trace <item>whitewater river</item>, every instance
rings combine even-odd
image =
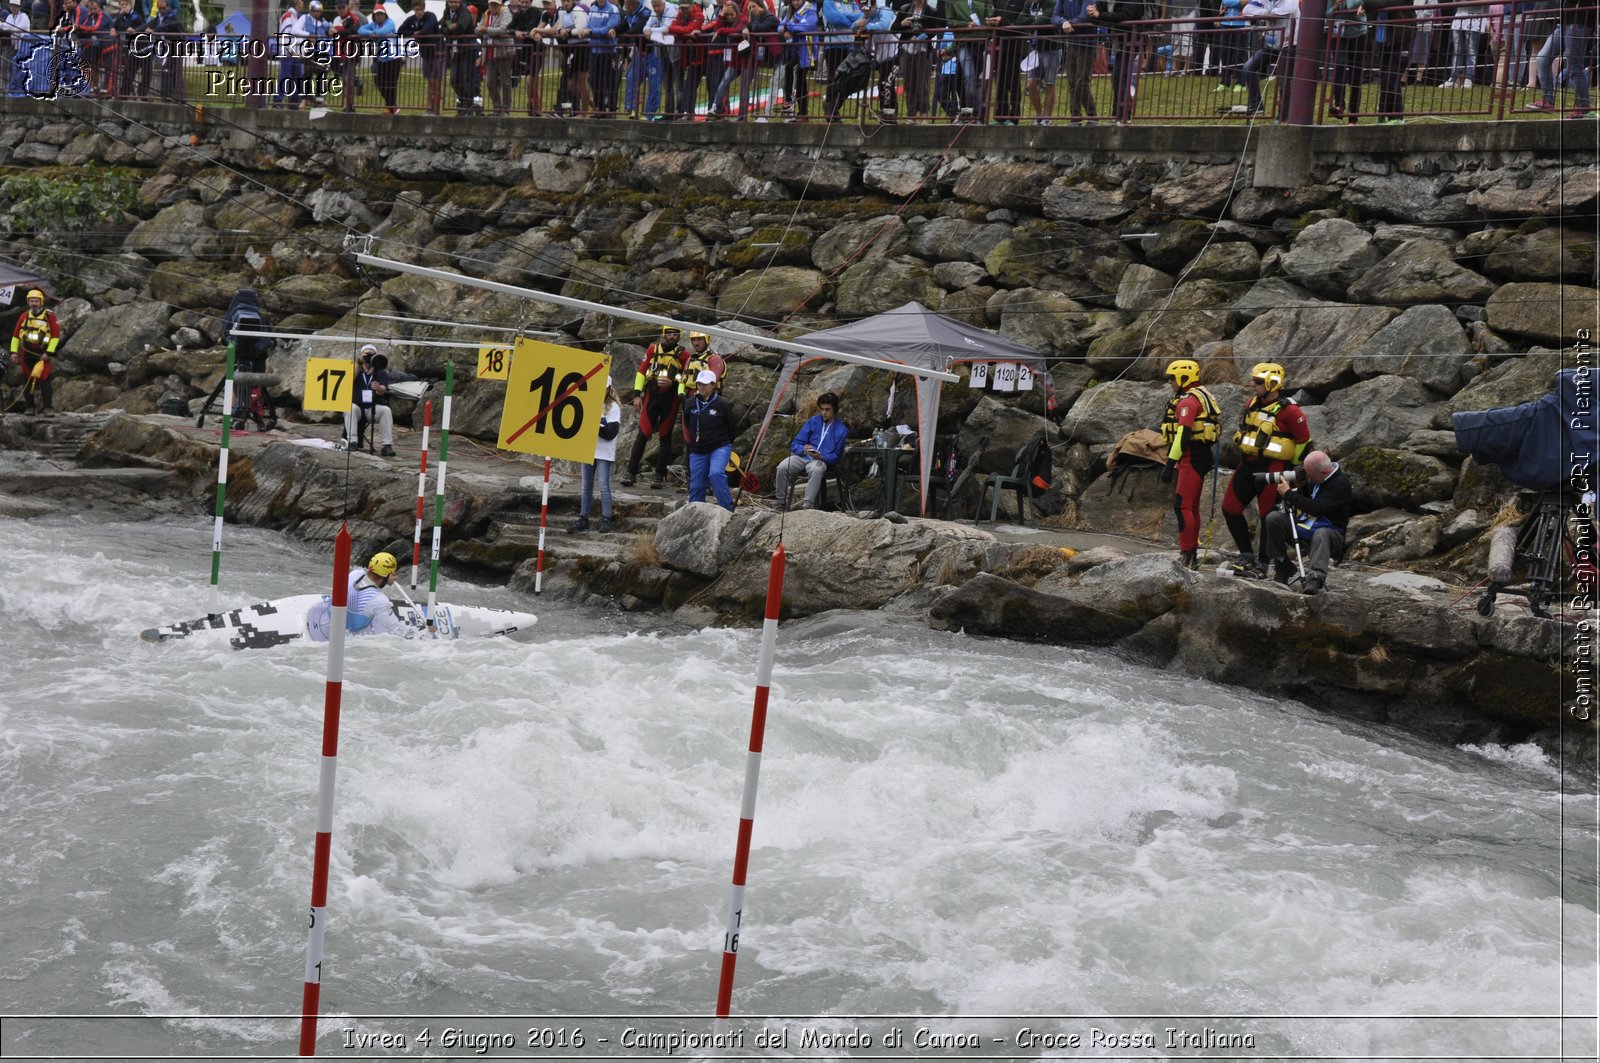
[[[1595,797],[1532,748],[1448,748],[1085,651],[987,642],[863,614],[839,614],[781,628],[726,1057],[1106,1058],[1595,1058],[1596,962]],[[447,581],[441,600],[539,611],[532,638],[453,644],[365,638],[350,644],[339,755],[319,1053],[333,1056],[652,1057],[711,1034],[760,632],[698,629]],[[326,648],[252,652],[140,642],[140,629],[208,611],[209,523],[113,524],[2,518],[4,665],[0,720],[0,1056],[274,1058],[295,1054],[306,942]],[[330,555],[268,533],[229,528],[222,581],[232,604],[326,588]]]

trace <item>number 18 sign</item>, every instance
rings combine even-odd
[[[497,444],[502,449],[591,464],[594,455],[610,367],[609,356],[519,337],[512,356]]]

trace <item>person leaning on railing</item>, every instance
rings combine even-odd
[[[452,89],[456,99],[456,116],[475,114],[479,109],[476,99],[480,85],[475,17],[461,0],[446,0],[445,12],[440,21],[440,27],[447,49]]]
[[[642,0],[621,0],[622,18],[619,33],[618,68],[625,72],[621,108],[624,113],[631,116],[641,116],[641,90],[645,82],[646,54],[642,43],[644,28],[650,13]]]
[[[1343,118],[1355,125],[1360,108],[1361,87],[1366,61],[1368,34],[1365,16],[1361,12],[1361,0],[1327,0],[1329,47],[1328,65],[1332,72],[1332,92],[1329,108],[1330,115],[1336,119]]]
[[[589,78],[588,11],[577,6],[575,0],[562,0],[557,13],[555,30],[561,61],[562,91],[558,98],[557,114],[570,117],[574,109],[583,114],[593,110]]]
[[[617,112],[618,54],[618,38],[622,31],[622,11],[613,0],[592,0],[588,13],[588,64],[596,117],[611,117]]]
[[[680,72],[677,60],[678,50],[674,44],[665,43],[678,9],[662,0],[649,0],[649,11],[641,31],[644,37],[646,90],[643,115],[653,121],[677,114]]]
[[[685,0],[679,6],[670,27],[670,36],[674,38],[678,68],[680,72],[677,118],[692,120],[695,114],[699,85],[705,69],[705,51],[700,35],[704,25],[703,12],[696,0]]]
[[[176,44],[182,31],[181,20],[171,0],[155,0],[155,8],[146,28],[151,33],[152,47],[157,43],[170,46]],[[185,97],[182,88],[182,61],[178,47],[168,47],[166,56],[162,61],[159,95],[164,99],[181,100]]]
[[[483,47],[483,69],[487,104],[495,115],[505,116],[510,114],[512,68],[514,60],[510,14],[501,0],[487,0],[477,28]]]
[[[1140,57],[1140,23],[1159,17],[1159,7],[1150,0],[1099,0],[1094,21],[1110,30],[1109,39],[1112,79],[1112,118],[1120,125],[1128,125],[1133,115]]]
[[[1021,113],[1021,64],[1028,52],[1030,38],[1018,29],[1026,22],[1027,0],[993,0],[991,14],[985,21],[985,25],[995,36],[995,94],[992,115],[1002,125],[1016,125]]]
[[[932,78],[938,35],[946,27],[945,19],[925,0],[910,0],[899,7],[893,29],[900,36],[900,78],[907,113],[914,117],[930,115]]]
[[[1404,106],[1403,86],[1412,51],[1413,21],[1412,0],[1363,0],[1359,11],[1368,18],[1372,32],[1377,63],[1379,92],[1378,101],[1379,125],[1403,124]]]
[[[1538,77],[1542,90],[1542,98],[1527,105],[1526,110],[1555,112],[1555,81],[1553,62],[1559,56],[1562,60],[1562,69],[1576,95],[1575,110],[1567,116],[1576,119],[1591,117],[1591,103],[1588,55],[1589,42],[1595,35],[1596,10],[1593,6],[1563,10],[1554,31],[1539,50],[1537,58]]]
[[[422,72],[426,86],[426,115],[439,116],[442,107],[444,58],[439,22],[436,16],[426,8],[426,0],[412,0],[412,11],[399,25],[398,34],[401,38],[415,41]]]
[[[378,4],[373,7],[372,17],[359,31],[361,37],[369,39],[365,42],[370,51],[374,82],[384,102],[386,114],[393,115],[398,113],[397,89],[399,76],[406,62],[399,50],[396,22],[388,17],[386,5]]]
[[[1062,62],[1067,89],[1070,123],[1076,125],[1081,121],[1090,124],[1097,122],[1097,111],[1091,88],[1091,76],[1100,38],[1096,23],[1098,8],[1092,0],[1056,0],[1051,19],[1065,36],[1065,47]]]
[[[810,0],[787,0],[787,10],[779,12],[778,35],[783,48],[785,112],[795,116],[794,120],[799,123],[808,122],[809,91],[807,83],[809,73],[817,61],[815,34],[818,26],[818,14]]]

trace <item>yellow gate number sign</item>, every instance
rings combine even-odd
[[[347,412],[353,404],[355,365],[350,359],[324,358],[309,358],[306,365],[303,408],[309,410]]]
[[[512,352],[512,348],[508,346],[482,346],[479,350],[478,362],[476,375],[478,379],[495,379],[504,380],[508,379]]]
[[[610,371],[610,356],[519,337],[509,373],[497,445],[502,449],[592,464]]]

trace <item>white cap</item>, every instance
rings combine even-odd
[[[699,372],[696,378],[696,384],[715,384],[717,381],[717,376],[713,371],[706,369]]]
[[[364,355],[369,353],[374,354],[378,353],[378,348],[374,345],[369,343],[361,346],[359,353]]]

